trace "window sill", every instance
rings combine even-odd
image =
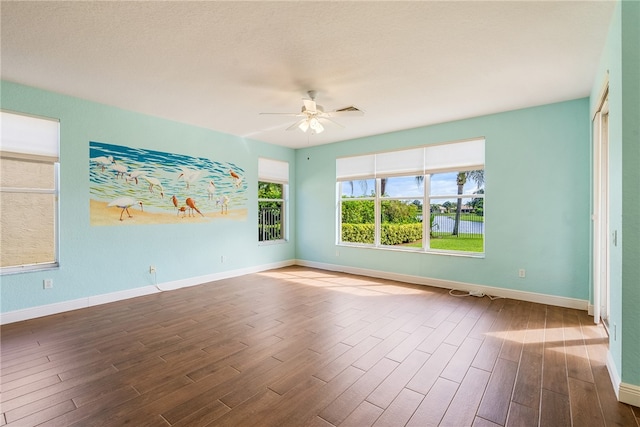
[[[338,243],[337,246],[354,248],[378,250],[409,253],[426,254],[440,255],[457,257],[485,259],[485,253],[449,251],[418,248],[420,249],[401,248],[390,246],[380,246],[357,244]]]
[[[278,240],[264,241],[260,241],[258,242],[258,246],[268,246],[275,245],[284,244],[288,243],[288,240],[284,239],[280,239]]]
[[[20,266],[0,268],[0,275],[4,276],[9,275],[27,273],[41,272],[46,271],[57,270],[60,268],[59,263],[47,263],[45,264],[36,264]]]

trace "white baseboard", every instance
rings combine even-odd
[[[621,383],[619,390],[618,399],[620,402],[628,404],[633,406],[640,407],[640,386],[625,383]]]
[[[496,296],[543,304],[576,309],[587,311],[589,301],[585,300],[508,289],[455,281],[439,279],[375,270],[302,260],[296,260],[296,264],[298,265],[332,271],[342,272],[399,281],[407,283],[432,286],[446,289],[469,290],[479,291],[487,295]]]
[[[614,362],[610,351],[607,351],[606,367],[609,373],[610,379],[613,386],[616,397],[620,400],[619,392],[621,383],[621,379]]]
[[[640,386],[622,382],[610,352],[608,352],[607,355],[606,366],[617,398],[620,402],[635,406],[640,408]]]
[[[195,277],[188,278],[170,282],[166,282],[157,285],[158,289],[162,291],[167,291],[174,290],[186,287],[194,286],[206,283],[239,276],[255,273],[272,269],[295,265],[295,260],[288,260],[285,261],[249,267],[247,268],[232,270]]]
[[[87,297],[56,303],[32,307],[0,314],[0,324],[2,325],[70,311],[88,307],[151,294],[153,293],[160,292],[155,286],[146,286],[137,288],[105,294]]]
[[[131,289],[55,303],[2,313],[0,313],[0,325],[52,315],[74,310],[142,296],[164,291],[175,290],[184,287],[193,286],[228,278],[236,277],[257,272],[294,265],[294,259],[280,262],[255,266],[247,268],[228,271],[163,283],[153,286],[145,286]]]

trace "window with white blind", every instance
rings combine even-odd
[[[59,189],[58,179],[59,157],[59,121],[24,115],[1,110],[0,167],[0,272],[4,274],[36,270],[58,266],[58,211]]]
[[[287,225],[288,199],[289,165],[287,162],[263,158],[258,158],[258,242],[285,242],[288,238]]]
[[[484,253],[484,138],[424,146],[409,149],[338,158],[335,163],[338,187],[338,244],[382,248],[390,248],[407,250],[480,254]]]

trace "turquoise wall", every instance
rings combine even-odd
[[[291,243],[259,246],[257,240],[257,160],[260,156],[289,161],[291,176],[295,176],[295,159],[293,150],[220,133],[7,82],[1,82],[2,109],[60,119],[60,268],[54,270],[1,276],[1,312],[5,312],[152,285],[154,280],[148,272],[150,264],[156,266],[158,284],[295,259],[295,219],[290,225]],[[245,170],[248,187],[248,216],[246,221],[215,220],[208,223],[190,224],[123,226],[89,226],[89,140],[232,162]],[[54,289],[43,290],[43,278],[53,278]],[[295,213],[295,183],[291,183],[291,213]],[[220,262],[223,254],[226,258],[225,263]]]
[[[589,99],[577,100],[470,119],[298,150],[296,154],[297,212],[297,257],[302,260],[463,282],[587,300],[589,296],[590,160]],[[337,157],[466,139],[475,137],[486,137],[485,259],[476,258],[362,248],[336,246],[336,203],[335,164]],[[520,267],[526,269],[526,279],[517,278]]]
[[[605,47],[603,51],[597,75],[593,85],[590,100],[590,120],[596,111],[600,94],[608,72],[609,90],[609,149],[610,163],[609,171],[610,193],[610,229],[612,233],[616,230],[621,230],[621,204],[622,196],[621,173],[622,151],[621,147],[622,135],[622,86],[621,71],[620,4],[618,4],[613,14]],[[610,243],[610,281],[611,285],[609,322],[611,326],[622,329],[622,324],[621,261],[621,246],[615,246]],[[611,336],[609,349],[619,374],[621,369],[621,340],[617,340]]]
[[[623,320],[626,325],[622,331],[623,344],[622,377],[623,382],[640,386],[640,180],[640,3],[627,1],[622,4],[622,84],[624,89],[622,100],[622,226],[622,306]]]
[[[609,74],[610,178],[610,230],[618,232],[618,246],[611,245],[610,298],[610,324],[617,326],[617,336],[610,336],[610,352],[618,373],[624,383],[640,386],[640,193],[640,2],[624,1],[617,4],[610,26],[607,41],[599,66],[599,71],[591,93],[592,112],[595,107],[607,70]]]

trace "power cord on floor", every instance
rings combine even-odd
[[[456,297],[462,297],[471,296],[471,292],[470,291],[466,291],[454,289],[452,289],[449,291],[449,295]],[[460,294],[453,293],[456,292],[464,292]]]
[[[481,298],[485,296],[487,296],[491,301],[495,300],[503,298],[504,297],[496,296],[491,296],[479,291],[470,291],[454,289],[449,290],[449,295],[456,297],[462,297],[473,296]],[[463,292],[461,293],[454,293],[456,292]]]

